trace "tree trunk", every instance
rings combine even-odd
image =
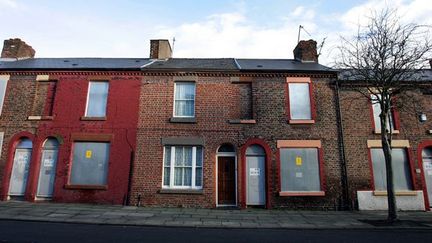
[[[389,113],[384,111],[380,117],[381,123],[381,136],[382,148],[384,153],[386,169],[387,197],[388,195],[388,214],[387,221],[390,223],[394,223],[397,219],[397,208],[395,194],[394,190],[393,175],[392,164],[392,160],[391,133],[391,124],[387,130],[388,125],[387,125]]]

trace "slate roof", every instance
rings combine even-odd
[[[0,61],[0,70],[135,70],[139,71],[142,66],[151,62],[150,58],[32,58],[15,61]]]
[[[15,61],[0,61],[0,70],[18,71],[41,70],[129,70],[145,70],[168,71],[172,70],[193,71],[229,71],[252,72],[333,72],[335,71],[318,63],[304,63],[290,59],[246,59],[224,58],[173,58],[166,60],[154,60],[147,58],[32,58]]]
[[[299,61],[292,59],[236,59],[236,60],[242,71],[263,71],[286,72],[311,72],[309,71],[318,72],[334,72],[335,70],[317,63],[303,63]]]
[[[196,70],[221,71],[238,71],[238,67],[235,62],[235,58],[173,58],[166,60],[157,60],[141,69],[146,70]]]
[[[414,70],[414,75],[408,74],[409,76],[406,81],[417,81],[421,82],[428,81],[432,81],[432,69],[424,69],[420,70]],[[339,70],[338,77],[342,82],[357,81],[361,81],[361,78],[357,77],[353,75],[352,71],[348,70]]]

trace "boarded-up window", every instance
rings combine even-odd
[[[310,90],[309,83],[288,83],[289,97],[290,120],[291,119],[307,120],[312,119],[311,107]]]
[[[107,82],[102,82],[99,81],[95,82],[90,82],[89,85],[88,96],[87,100],[86,115],[88,117],[104,117],[106,116],[106,112],[108,95],[109,83]]]
[[[109,154],[109,143],[103,142],[75,142],[73,149],[73,157],[71,174],[70,179],[70,185],[106,185],[107,183],[108,166]]]
[[[396,148],[392,148],[392,159],[393,181],[395,190],[412,190],[411,176],[408,157],[406,149]],[[386,171],[384,154],[381,148],[371,149],[372,162],[373,166],[374,185],[376,190],[386,190],[387,186],[386,179]]]
[[[320,178],[318,156],[318,148],[280,148],[281,178],[281,191],[320,191]]]

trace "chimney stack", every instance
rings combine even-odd
[[[294,58],[299,61],[304,62],[311,62],[318,63],[317,44],[317,42],[313,40],[309,40],[305,41],[306,40],[301,40],[297,45],[294,50]]]
[[[18,38],[13,38],[15,39],[4,40],[4,45],[1,54],[1,58],[10,59],[22,59],[33,58],[35,55],[35,50],[30,46],[20,39]]]
[[[150,58],[153,59],[168,59],[172,57],[172,50],[169,41],[165,39],[160,39],[156,40],[151,40],[150,43]]]

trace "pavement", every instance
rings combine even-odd
[[[235,209],[208,209],[186,208],[164,208],[84,204],[73,204],[40,202],[36,203],[13,201],[0,202],[0,220],[13,220],[93,224],[116,225],[183,227],[232,228],[267,229],[411,229],[432,230],[432,212],[398,212],[400,221],[390,226],[385,223],[387,211],[298,211],[282,209],[258,209],[254,208],[241,210]]]

